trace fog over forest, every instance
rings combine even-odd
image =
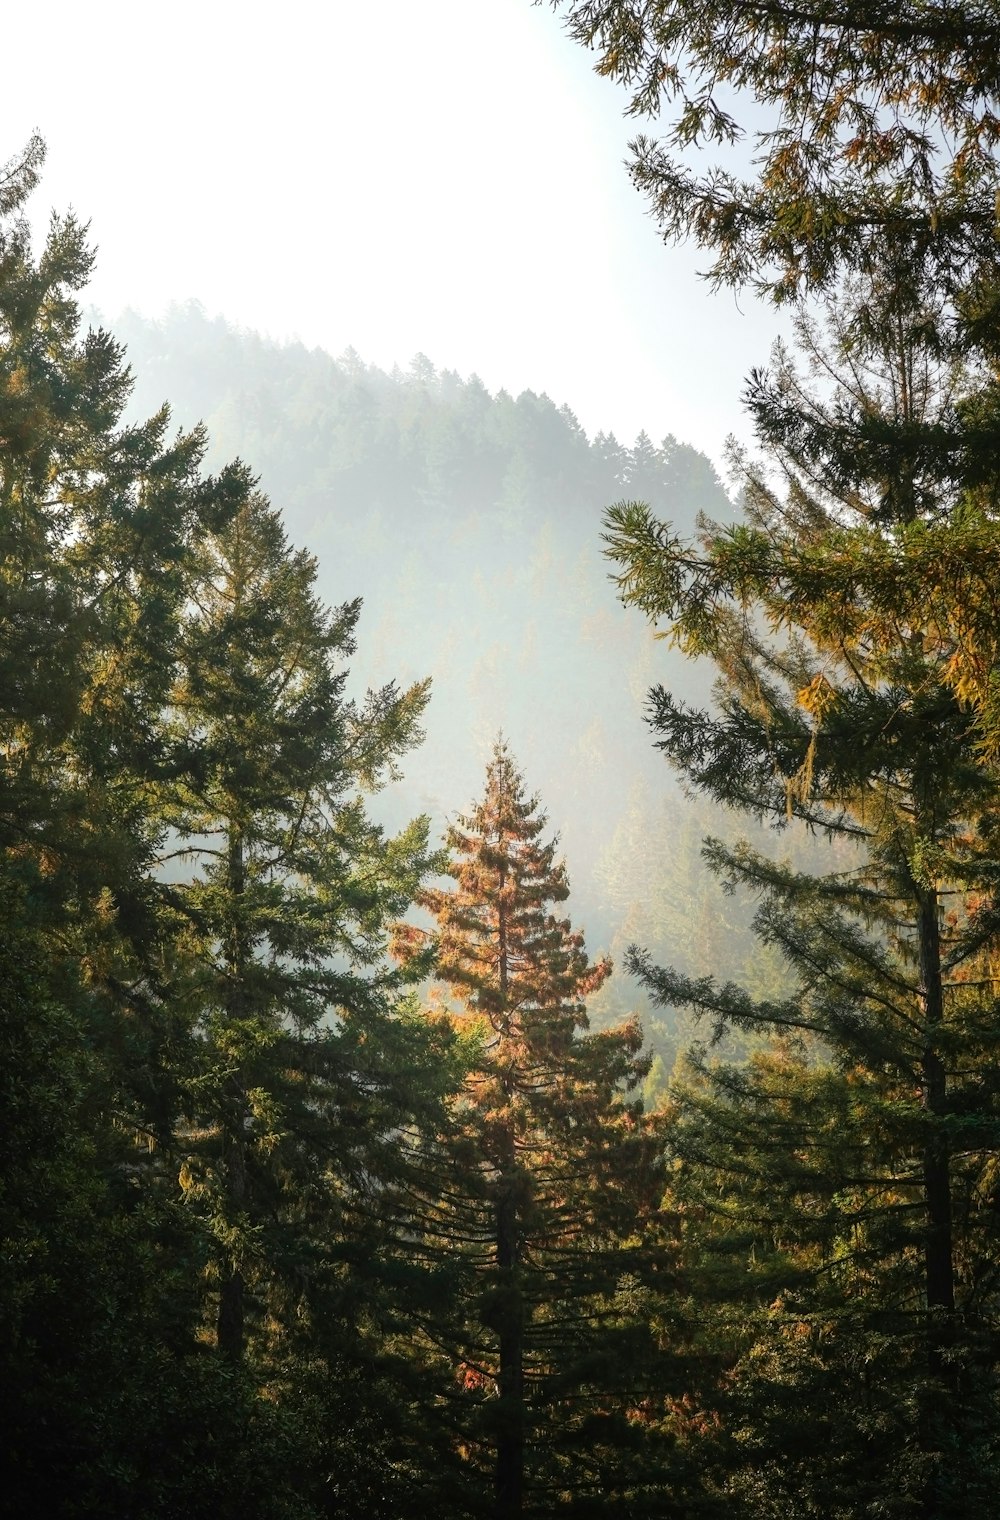
[[[413,813],[428,812],[436,835],[472,802],[495,735],[501,730],[559,834],[570,877],[572,914],[594,952],[611,952],[619,969],[590,1005],[595,1022],[637,1010],[667,1068],[693,1028],[677,1033],[674,1014],[653,1010],[621,962],[632,941],[687,971],[774,985],[778,963],[747,932],[753,904],[727,897],[700,860],[702,836],[738,837],[753,825],[685,794],[643,718],[648,689],[657,681],[696,704],[711,703],[711,671],[658,640],[639,614],[621,607],[602,546],[602,513],[621,498],[645,501],[681,533],[694,534],[700,514],[725,525],[737,511],[709,460],[670,434],[625,441],[603,432],[589,439],[568,406],[533,392],[491,395],[477,378],[437,371],[427,355],[387,374],[351,351],[337,357],[241,330],[190,302],[156,320],[125,312],[110,324],[126,347],[136,384],[129,413],[139,421],[169,399],[176,426],[207,425],[210,468],[237,456],[251,463],[295,542],[317,555],[319,593],[331,604],[363,598],[351,687],[433,680],[423,743],[404,758],[402,779],[373,804],[385,823],[400,827]],[[785,834],[765,846],[787,854]]]
[[[264,11],[181,0],[172,12],[58,1],[12,15],[5,107],[15,135],[0,170],[0,1496],[21,1520],[1000,1520],[1000,75],[994,0],[842,0],[479,0]]]

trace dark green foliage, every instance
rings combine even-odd
[[[6,1141],[0,1184],[0,1237],[5,1265],[0,1305],[4,1494],[12,1512],[80,1518],[98,1512],[112,1516],[239,1516],[249,1506],[276,1519],[308,1513],[291,1490],[260,1507],[258,1487],[298,1458],[300,1450],[274,1408],[260,1403],[250,1380],[231,1375],[195,1341],[198,1318],[197,1272],[204,1259],[197,1233],[174,1193],[163,1187],[162,1165],[148,1145],[137,1146],[127,1121],[129,1099],[102,1043],[92,996],[63,973],[54,980],[43,934],[29,933],[30,909],[9,879],[5,896],[9,914],[0,967],[1,1120]]]
[[[700,792],[783,829],[795,817],[839,846],[827,872],[801,872],[746,845],[707,843],[714,870],[758,896],[757,932],[795,971],[793,983],[764,997],[717,976],[658,969],[637,952],[632,963],[657,1000],[784,1043],[743,1070],[701,1064],[677,1096],[678,1187],[692,1215],[692,1249],[722,1266],[719,1291],[733,1366],[714,1399],[729,1436],[718,1448],[724,1491],[761,1514],[969,1514],[994,1488],[997,1353],[992,1188],[997,1119],[995,777],[991,709],[965,675],[975,611],[899,576],[929,531],[957,551],[970,516],[996,544],[992,491],[978,470],[961,490],[945,478],[935,497],[919,450],[864,479],[855,452],[858,421],[894,440],[929,431],[977,393],[977,371],[956,372],[916,338],[917,296],[871,286],[862,293],[870,309],[882,298],[887,319],[874,338],[840,304],[825,334],[805,320],[800,333],[807,356],[820,358],[833,397],[816,392],[781,352],[775,377],[751,390],[759,436],[778,466],[745,465],[747,525],[724,531],[706,523],[699,543],[687,543],[633,503],[609,513],[609,538],[625,596],[665,623],[682,647],[711,655],[721,675],[715,710],[692,709],[658,687],[649,706],[659,745]],[[813,1422],[808,1455],[802,1451],[804,1420]]]
[[[995,371],[997,134],[992,106],[1000,33],[990,7],[764,6],[569,2],[568,27],[630,91],[633,114],[671,112],[663,140],[634,142],[633,173],[668,237],[690,232],[713,256],[715,281],[755,287],[777,301],[828,295],[823,321],[799,320],[802,367],[778,350],[773,373],[753,373],[746,396],[768,464],[742,461],[748,522],[726,531],[706,523],[697,542],[634,500],[609,513],[608,547],[619,563],[621,590],[688,654],[712,657],[720,676],[715,708],[690,704],[663,683],[650,693],[650,718],[663,751],[702,794],[781,830],[794,817],[839,849],[825,871],[793,869],[748,846],[709,840],[706,853],[725,882],[758,895],[757,932],[795,971],[794,983],[762,993],[714,974],[659,968],[637,951],[632,965],[658,1000],[779,1043],[738,1069],[700,1059],[675,1095],[677,1182],[694,1270],[712,1303],[704,1351],[720,1365],[701,1390],[723,1423],[704,1445],[712,1484],[737,1507],[759,1515],[962,1515],[995,1509],[997,1352],[992,1192],[996,1147],[996,522]],[[704,169],[687,150],[708,145],[721,162]],[[753,159],[737,144],[752,133]]]
[[[131,382],[120,350],[105,333],[81,333],[75,297],[91,265],[81,228],[56,219],[38,260],[16,211],[34,180],[42,151],[35,143],[2,182],[6,218],[0,231],[0,677],[3,681],[0,858],[4,919],[0,971],[4,1163],[0,1179],[0,1226],[7,1269],[0,1295],[0,1341],[4,1351],[3,1492],[18,1513],[73,1517],[399,1515],[421,1470],[399,1330],[405,1292],[421,1287],[405,1256],[402,1135],[436,1113],[454,1075],[445,1044],[397,1006],[402,977],[384,963],[384,926],[406,907],[426,863],[424,823],[391,838],[367,817],[361,795],[382,783],[415,736],[426,688],[385,688],[355,703],[342,693],[357,604],[329,615],[312,596],[313,561],[288,549],[280,524],[240,463],[203,477],[201,431],[168,442],[166,409],[144,424],[121,424]]]
[[[920,1257],[925,1222],[918,1175],[924,1125],[915,1093],[856,1066],[844,1070],[785,1045],[737,1070],[695,1062],[676,1090],[677,1200],[687,1219],[686,1245],[697,1286],[696,1319],[705,1361],[697,1386],[719,1423],[702,1444],[702,1460],[713,1484],[733,1502],[763,1515],[832,1516],[990,1513],[995,1479],[995,1330],[973,1281],[996,1250],[973,1223],[959,1255],[975,1240],[980,1259],[961,1290],[969,1314],[947,1392],[928,1372],[926,1311]],[[713,1387],[712,1356],[722,1359],[726,1374]],[[960,1212],[969,1223],[976,1204],[967,1196]]]
[[[162,791],[163,816],[171,831],[164,861],[182,876],[168,890],[178,934],[174,995],[189,1011],[193,1061],[183,1099],[182,1182],[191,1206],[206,1222],[219,1268],[217,1336],[232,1360],[242,1358],[247,1314],[281,1322],[330,1270],[329,1255],[344,1251],[342,1217],[397,1167],[398,1135],[423,1101],[421,1082],[435,1084],[432,1049],[418,1025],[392,1018],[401,978],[382,965],[386,925],[407,907],[428,865],[425,820],[391,839],[365,815],[361,789],[378,787],[416,735],[427,685],[400,694],[392,685],[356,704],[342,694],[358,604],[327,612],[315,601],[313,560],[288,549],[278,517],[261,497],[249,493],[222,529],[198,538],[170,705],[171,744],[189,758],[179,780]]]

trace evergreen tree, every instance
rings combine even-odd
[[[201,430],[168,441],[165,407],[146,423],[123,425],[131,380],[120,349],[105,332],[82,333],[76,299],[91,267],[83,228],[55,218],[39,257],[19,211],[38,174],[43,148],[36,142],[0,178],[0,730],[0,852],[4,1166],[0,1175],[0,1238],[7,1267],[0,1296],[5,1492],[19,1512],[78,1515],[301,1518],[331,1511],[398,1516],[421,1463],[387,1341],[405,1317],[391,1274],[413,1287],[401,1242],[401,1136],[453,1077],[435,1033],[394,1010],[403,979],[383,963],[384,924],[404,910],[427,859],[424,823],[390,839],[368,818],[360,793],[383,780],[415,734],[425,687],[348,702],[342,689],[357,605],[326,614],[312,596],[313,561],[288,550],[279,524],[239,463],[204,478]],[[184,880],[182,856],[205,867]]]
[[[154,797],[173,764],[161,716],[171,681],[192,536],[204,519],[224,520],[241,472],[200,477],[204,440],[199,431],[168,442],[166,409],[141,425],[123,425],[130,380],[120,347],[103,331],[82,332],[76,298],[92,266],[84,231],[72,218],[54,218],[39,256],[21,211],[40,170],[44,149],[37,139],[0,177],[0,727],[0,890],[5,905],[2,954],[4,1080],[0,1094],[5,1150],[0,1185],[0,1235],[7,1267],[0,1310],[4,1365],[4,1490],[17,1511],[52,1515],[233,1514],[243,1509],[282,1444],[277,1427],[244,1383],[218,1374],[196,1343],[198,1244],[162,1162],[176,1113],[173,1100],[183,1065],[180,1011],[165,999],[154,969],[171,938],[152,867],[163,827]],[[236,1455],[249,1429],[257,1445],[240,1479]],[[275,1500],[270,1513],[289,1515],[294,1507]]]
[[[754,1388],[755,1415],[742,1411],[767,1449],[771,1486],[756,1491],[761,1513],[814,1513],[839,1472],[841,1514],[965,1515],[985,1504],[995,1480],[996,1345],[991,1193],[998,1084],[995,1008],[997,774],[990,758],[990,712],[962,687],[962,634],[971,610],[929,591],[905,580],[933,538],[955,555],[970,528],[996,552],[995,496],[987,461],[971,447],[956,449],[950,475],[940,471],[935,438],[977,426],[984,395],[976,370],[955,371],[940,360],[929,319],[920,344],[920,295],[891,283],[856,291],[865,319],[853,322],[843,293],[824,334],[803,319],[800,340],[834,392],[812,387],[780,351],[775,375],[754,377],[749,398],[759,433],[778,469],[744,466],[748,525],[723,531],[706,524],[699,546],[685,544],[634,503],[611,510],[609,538],[624,592],[688,649],[712,656],[721,675],[717,711],[690,709],[659,687],[650,696],[658,744],[700,792],[781,827],[790,816],[857,849],[854,863],[819,876],[779,865],[749,847],[708,846],[715,870],[759,893],[758,933],[782,950],[799,981],[791,996],[762,1000],[735,986],[658,969],[639,953],[632,962],[656,999],[802,1045],[804,1059],[760,1060],[743,1073],[707,1069],[680,1103],[692,1117],[677,1139],[703,1210],[727,1180],[730,1243],[747,1252],[763,1285],[756,1306],[768,1331],[744,1358],[737,1382]],[[813,1457],[798,1474],[803,1389],[813,1397],[825,1431]],[[838,1378],[854,1387],[864,1415],[852,1426],[829,1403]],[[782,1388],[796,1387],[795,1408],[770,1421]]]
[[[170,833],[164,864],[196,866],[194,875],[169,887],[184,949],[176,964],[175,994],[189,1009],[195,1050],[185,1105],[183,1186],[212,1233],[218,1277],[214,1329],[220,1351],[235,1364],[244,1356],[248,1304],[259,1328],[264,1309],[275,1325],[318,1297],[331,1307],[332,1260],[350,1249],[345,1219],[394,1169],[400,1129],[443,1077],[431,1075],[432,1047],[418,1026],[393,1018],[402,978],[382,965],[386,927],[408,904],[428,863],[425,819],[393,839],[368,817],[361,794],[393,774],[394,760],[414,740],[427,693],[426,682],[401,693],[392,684],[356,704],[343,691],[359,603],[328,612],[314,598],[315,561],[288,548],[277,513],[248,485],[243,501],[221,529],[201,535],[171,702],[172,746],[188,759],[163,799]]]
[[[609,961],[589,962],[581,935],[550,909],[569,895],[565,869],[556,859],[556,840],[541,841],[545,823],[503,743],[497,742],[488,767],[485,793],[472,812],[449,830],[455,888],[425,890],[419,900],[437,918],[437,973],[457,1005],[456,1019],[473,1026],[472,1068],[443,1144],[451,1165],[426,1232],[427,1250],[461,1249],[467,1284],[449,1338],[467,1393],[481,1415],[465,1439],[493,1451],[496,1517],[552,1513],[568,1506],[575,1514],[615,1512],[650,1474],[625,1456],[643,1445],[633,1417],[649,1372],[650,1339],[642,1286],[663,1254],[655,1212],[662,1183],[655,1126],[630,1096],[647,1070],[637,1023],[589,1035],[584,1001],[611,974]],[[403,927],[398,950],[404,959],[424,944],[425,932]]]
[[[945,292],[985,279],[994,288],[998,260],[994,235],[998,128],[992,106],[1000,75],[1000,25],[988,0],[928,7],[919,0],[891,6],[862,0],[771,3],[750,9],[727,0],[553,0],[564,11],[571,36],[598,53],[597,69],[629,90],[631,115],[655,117],[666,109],[666,130],[659,142],[640,134],[633,143],[632,177],[649,198],[667,237],[692,237],[716,256],[711,273],[716,282],[757,285],[779,300],[828,285],[846,272],[872,273],[890,247],[914,277],[928,276]],[[721,157],[705,169],[689,149],[707,150]],[[754,149],[750,173],[743,143],[749,138]]]

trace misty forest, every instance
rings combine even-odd
[[[0,724],[0,996],[1,1488],[10,1515],[58,1520],[515,1520],[521,1516],[946,1520],[1000,1516],[1000,16],[991,1],[554,0],[570,47],[582,45],[637,123],[628,171],[664,238],[692,243],[716,292],[755,292],[786,333],[744,383],[753,444],[731,446],[728,477],[676,436],[593,434],[544,393],[495,391],[418,353],[404,369],[261,337],[188,302],[158,318],[95,311],[86,293],[94,258],[85,222],[42,212],[43,139],[18,146],[0,176]]]

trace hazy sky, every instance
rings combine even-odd
[[[347,345],[386,368],[422,350],[439,366],[478,373],[490,388],[543,390],[572,408],[590,433],[602,427],[629,441],[642,427],[657,439],[670,431],[719,459],[726,432],[745,430],[738,398],[749,365],[766,361],[777,319],[749,299],[712,293],[695,275],[705,256],[664,246],[622,167],[633,124],[617,87],[592,75],[589,56],[563,35],[558,17],[526,0],[336,0],[260,5],[243,0],[175,0],[164,8],[124,0],[50,0],[46,6],[18,6],[6,14],[0,161],[16,151],[36,126],[50,145],[47,170],[31,215],[41,224],[50,208],[72,206],[89,221],[100,255],[89,299],[112,316],[127,304],[154,315],[172,301],[193,298],[240,324],[341,352]]]

